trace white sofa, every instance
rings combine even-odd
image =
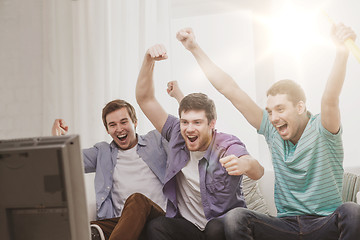
[[[274,173],[271,168],[271,170],[266,170],[263,177],[258,181],[258,187],[265,201],[266,206],[270,215],[276,216],[276,209],[274,201]],[[88,212],[89,220],[96,220],[96,207],[94,185],[94,179],[95,173],[89,173],[85,175],[85,184],[87,197],[88,207]],[[360,179],[360,167],[353,167],[351,168],[346,168],[344,172],[355,174],[354,176],[357,177],[357,185],[352,186],[345,186],[350,189],[351,189],[352,193],[348,196],[345,197],[345,201],[349,201],[349,198],[354,202],[356,198],[355,194],[359,191]],[[348,185],[351,183],[347,183],[346,184],[344,180],[344,185]],[[354,192],[353,188],[356,188],[355,192]],[[358,195],[360,199],[360,194],[358,194]]]
[[[97,220],[96,219],[96,198],[94,184],[95,173],[86,173],[85,176],[85,187],[86,191],[87,205],[89,221]]]

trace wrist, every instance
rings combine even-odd
[[[336,58],[337,58],[341,60],[347,60],[349,56],[350,52],[346,47],[338,47],[336,50]]]
[[[198,44],[196,43],[195,43],[187,49],[191,52],[195,52],[199,50],[200,48]]]

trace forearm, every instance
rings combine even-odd
[[[342,89],[346,73],[346,67],[349,54],[348,52],[344,52],[338,51],[336,55],[332,70],[331,72],[324,91],[322,99],[322,104],[331,106],[333,105],[337,106],[339,101],[339,97]]]
[[[174,97],[177,101],[180,105],[181,100],[184,98],[184,95],[181,93],[177,93],[179,94],[174,95]]]
[[[151,59],[147,56],[145,56],[140,72],[138,78],[136,86],[136,99],[138,103],[140,106],[150,100],[155,98],[155,92],[153,80],[153,72],[155,64],[155,61]]]
[[[226,97],[231,97],[228,95],[232,92],[228,91],[230,90],[232,86],[236,85],[235,81],[225,72],[214,63],[206,54],[200,47],[198,44],[197,46],[190,50],[190,51],[195,58],[199,65],[202,70],[212,85],[222,94]]]
[[[259,179],[263,176],[264,172],[264,169],[257,160],[249,155],[244,157],[246,158],[244,159],[248,165],[248,169],[245,173],[248,177],[254,180],[258,180]]]
[[[321,104],[321,122],[324,128],[330,132],[334,134],[338,132],[340,127],[340,117],[339,98],[343,85],[345,77],[346,69],[346,65],[348,57],[348,54],[344,53],[337,53],[335,60],[334,65],[326,85],[324,93],[322,97]]]
[[[212,85],[232,103],[244,116],[251,125],[257,129],[259,129],[262,118],[262,111],[260,107],[254,102],[246,92],[241,89],[231,76],[226,73],[213,62],[210,59],[200,47],[197,46],[189,50],[193,55],[208,79]]]

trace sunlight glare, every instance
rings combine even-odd
[[[320,44],[324,44],[327,40],[321,35],[319,18],[321,18],[320,11],[305,9],[299,6],[289,5],[285,5],[284,7],[275,12],[272,18],[267,23],[271,30],[272,34],[272,47],[274,52],[285,52],[289,54],[294,54],[295,56],[299,56],[308,48],[313,45]]]

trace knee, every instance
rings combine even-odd
[[[144,195],[140,193],[134,193],[132,194],[128,197],[126,201],[144,201],[147,197]]]
[[[167,217],[161,216],[152,220],[146,224],[146,235],[147,235],[149,239],[154,239],[162,233],[163,233],[166,228],[165,226],[166,226],[164,219]]]
[[[148,202],[148,198],[144,195],[140,193],[134,193],[128,197],[125,202],[125,205],[130,205],[135,204],[136,206],[140,206],[144,205]]]
[[[345,219],[345,218],[358,226],[360,223],[360,205],[353,202],[347,202],[343,204],[337,209],[340,218]]]
[[[233,209],[226,214],[224,220],[224,229],[226,238],[235,238],[238,234],[240,232],[248,232],[250,225],[252,213],[251,210],[249,210],[245,208],[239,208],[241,207]]]
[[[218,240],[225,240],[224,224],[223,219],[217,218],[209,221],[206,226],[204,231],[206,239],[213,240],[211,239]]]
[[[235,224],[237,225],[239,224],[243,225],[247,225],[249,222],[252,215],[251,214],[251,210],[244,208],[239,207],[231,210],[225,215],[225,219],[224,220],[226,226]]]

